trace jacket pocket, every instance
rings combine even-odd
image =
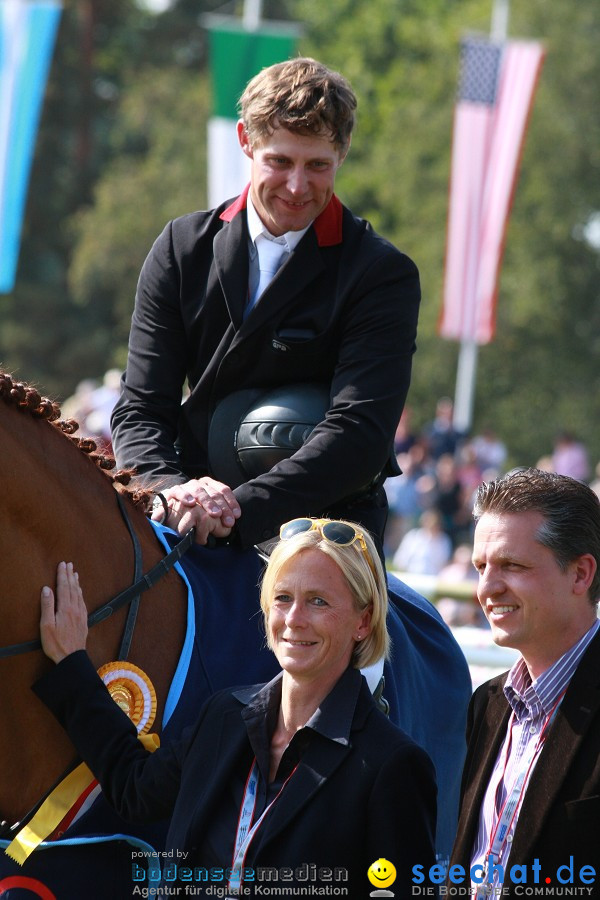
[[[283,328],[273,332],[271,342],[271,350],[278,355],[300,358],[314,357],[324,352],[330,341],[322,334],[318,334],[313,329],[291,328]]]

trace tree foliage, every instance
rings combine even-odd
[[[99,361],[102,371],[109,365],[124,366],[129,325],[137,280],[141,266],[156,236],[169,219],[205,206],[206,137],[204,132],[208,113],[206,79],[187,69],[158,70],[147,66],[135,79],[124,95],[112,131],[115,153],[96,186],[93,204],[81,211],[71,223],[77,239],[69,272],[69,287],[74,301],[84,310],[97,310],[96,334],[101,352]],[[171,120],[177,127],[165,127]]]
[[[100,312],[78,308],[70,292],[67,278],[75,237],[71,225],[73,216],[91,201],[94,186],[110,158],[110,136],[113,119],[128,72],[136,65],[143,42],[142,35],[150,19],[139,12],[132,0],[65,0],[41,121],[29,189],[16,287],[12,294],[1,297],[2,323],[0,330],[0,363],[27,380],[36,380],[50,393],[65,397],[82,377],[102,374],[105,368],[96,330]]]
[[[544,41],[546,57],[528,131],[506,243],[498,303],[498,325],[495,341],[479,351],[474,429],[491,423],[509,444],[513,463],[533,463],[551,448],[554,435],[561,428],[569,428],[586,440],[595,458],[600,458],[599,395],[599,254],[584,237],[586,223],[600,207],[599,155],[600,141],[596,94],[600,78],[600,60],[594,49],[600,36],[600,25],[592,3],[552,7],[552,16],[543,0],[513,6],[509,34]],[[343,0],[322,4],[314,0],[298,0],[304,19],[311,23],[308,49],[348,74],[360,94],[359,128],[339,184],[348,202],[415,258],[422,273],[423,302],[410,398],[417,424],[431,417],[437,396],[454,394],[458,345],[440,340],[435,329],[441,306],[452,116],[458,72],[458,41],[465,31],[489,32],[491,3],[475,0],[354,3]]]
[[[210,108],[205,36],[200,17],[221,4],[180,0],[159,17],[141,11],[132,0],[67,0],[44,110],[28,204],[17,289],[1,300],[0,358],[4,364],[65,397],[82,377],[100,376],[110,365],[123,365],[137,273],[152,242],[169,218],[205,205],[205,127]],[[555,431],[567,427],[586,440],[594,457],[600,458],[600,312],[598,247],[591,244],[588,225],[600,209],[600,120],[597,110],[600,25],[594,0],[549,6],[544,0],[530,0],[511,9],[510,35],[543,40],[547,53],[525,144],[501,273],[496,339],[479,353],[474,429],[490,422],[507,442],[514,463],[532,463],[550,449]],[[424,297],[410,398],[417,426],[431,418],[437,397],[454,393],[458,347],[438,337],[436,330],[441,305],[452,122],[460,36],[467,30],[489,32],[492,0],[289,0],[264,4],[265,15],[302,21],[306,30],[299,49],[345,72],[359,96],[359,120],[351,151],[339,175],[338,191],[345,202],[415,259],[421,271]]]

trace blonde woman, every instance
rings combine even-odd
[[[366,874],[372,863],[383,857],[396,868],[394,891],[400,897],[410,896],[413,865],[430,866],[434,860],[435,792],[433,768],[427,755],[379,711],[359,670],[389,652],[386,627],[387,593],[384,573],[371,537],[352,523],[326,519],[297,519],[284,525],[264,575],[261,597],[267,640],[283,671],[268,684],[218,692],[204,705],[197,722],[180,741],[148,754],[136,737],[135,728],[111,700],[85,653],[86,616],[77,576],[70,564],[59,564],[56,609],[52,590],[43,590],[41,628],[44,650],[58,665],[34,689],[57,716],[99,780],[110,802],[124,818],[137,821],[171,816],[166,849],[192,869],[194,881],[227,883],[228,896],[251,896],[263,877],[280,881],[280,887],[305,886],[346,888],[348,897],[366,896],[371,887]]]

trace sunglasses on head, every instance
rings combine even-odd
[[[375,569],[363,533],[353,525],[336,520],[326,519],[296,518],[281,526],[279,536],[282,541],[291,539],[299,534],[317,530],[326,542],[339,546],[350,546],[357,541],[375,578],[376,576]]]

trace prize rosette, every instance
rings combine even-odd
[[[157,704],[156,693],[151,681],[144,671],[138,667],[125,661],[107,663],[98,669],[98,673],[114,700],[136,726],[139,734],[148,733],[155,719]]]

